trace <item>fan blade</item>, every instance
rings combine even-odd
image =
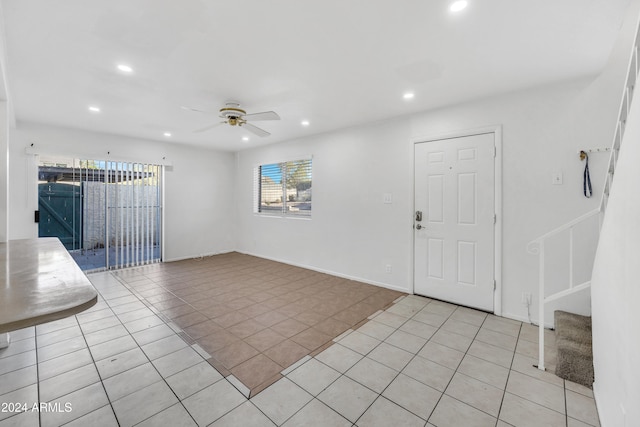
[[[265,112],[264,112],[248,114],[242,115],[243,119],[253,121],[276,120],[280,120],[280,118],[278,114],[273,111],[267,111]]]
[[[224,121],[216,123],[213,124],[200,129],[195,130],[192,132],[196,133],[199,133],[204,132],[208,130],[212,129],[224,123],[227,123]]]
[[[249,123],[242,123],[241,126],[260,137],[265,137],[270,135],[270,133]]]
[[[198,112],[208,114],[215,114],[217,113],[207,112],[209,111],[200,110],[195,108],[184,106],[180,106],[180,108],[184,110]]]

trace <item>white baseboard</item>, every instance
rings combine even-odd
[[[411,289],[403,288],[397,286],[380,282],[374,281],[364,278],[348,275],[330,270],[328,270],[305,264],[294,263],[289,261],[244,251],[236,250],[236,252],[281,263],[314,271],[327,274],[334,276],[356,281],[405,293],[412,294]]]
[[[503,317],[514,320],[523,322],[524,323],[530,323],[528,318],[525,316],[515,314],[511,313],[504,313],[503,311],[502,317]],[[546,322],[545,323],[545,328],[548,329],[552,329],[554,326],[553,321],[552,323]],[[537,326],[538,324],[536,319],[532,319],[532,325]]]
[[[187,255],[187,256],[173,258],[167,259],[163,259],[162,262],[172,262],[193,259],[197,259],[216,255],[225,254],[233,252],[235,252],[235,250],[231,249],[227,249],[219,251],[210,253],[200,254]]]
[[[599,421],[601,427],[606,427],[605,423],[603,423],[601,418],[600,415],[600,411],[598,410],[599,404],[600,399],[599,398],[600,395],[597,381],[596,380],[593,384],[593,391],[595,403]]]

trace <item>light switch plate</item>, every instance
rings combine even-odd
[[[555,185],[562,185],[563,183],[563,176],[562,172],[557,172],[552,175],[552,184]]]

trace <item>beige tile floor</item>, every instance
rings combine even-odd
[[[281,373],[282,378],[248,400],[248,390],[231,374],[225,377],[206,361],[209,354],[155,307],[148,307],[123,283],[122,276],[148,276],[161,265],[127,270],[118,275],[100,272],[89,276],[101,295],[97,306],[77,316],[12,333],[12,346],[0,352],[0,415],[0,426],[196,426],[315,426],[541,426],[598,426],[598,418],[591,390],[532,367],[537,349],[537,329],[529,325],[422,297],[404,296],[367,322],[342,334],[327,348],[303,357]],[[549,333],[547,352],[550,361],[554,354],[553,333]]]
[[[157,265],[144,270],[128,270],[115,273],[136,296],[148,306],[159,311],[161,320],[172,322],[182,329],[187,342],[196,343],[208,354],[207,359],[225,378],[230,374],[248,388],[252,396],[282,377],[280,372],[306,355],[318,351],[346,330],[356,327],[370,315],[388,306],[403,293],[237,253],[231,253],[201,260],[192,260]],[[135,305],[124,305],[133,317],[147,313],[148,308],[139,308]],[[145,324],[144,317],[139,323]]]

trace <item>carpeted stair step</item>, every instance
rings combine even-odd
[[[594,379],[592,344],[591,318],[587,316],[583,316],[562,311],[555,311],[554,315],[555,319],[555,327],[557,350],[557,358],[556,375],[560,377],[583,385],[591,389]]]
[[[562,339],[570,339],[582,343],[591,343],[592,339],[591,324],[591,317],[579,315],[563,311],[554,311],[555,319],[555,329],[556,337]]]

